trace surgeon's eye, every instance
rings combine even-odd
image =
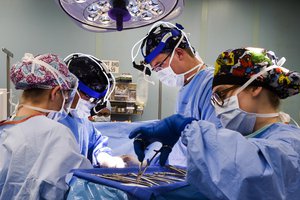
[[[166,61],[170,56],[172,53],[171,51],[162,61],[158,63],[153,67],[152,66],[152,71],[158,72],[159,71],[163,69],[163,66]]]
[[[211,98],[211,102],[214,106],[216,104],[221,107],[224,105],[224,100],[229,92],[241,86],[237,85],[235,85],[233,86],[220,91],[213,92]]]

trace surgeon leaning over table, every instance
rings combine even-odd
[[[69,70],[79,79],[78,89],[71,107],[69,115],[65,118],[59,121],[60,122],[70,128],[80,146],[81,153],[89,159],[95,167],[113,167],[122,168],[126,166],[137,164],[135,157],[129,155],[111,156],[111,148],[108,147],[108,137],[102,135],[100,131],[95,128],[93,123],[89,119],[90,113],[98,113],[106,109],[109,103],[108,100],[114,88],[115,81],[113,76],[104,63],[95,57],[91,55],[80,53],[73,53],[66,57],[64,60],[68,66]]]
[[[172,148],[180,136],[182,141],[187,147],[188,167],[187,181],[196,187],[210,199],[282,199],[295,200],[299,199],[300,193],[300,128],[288,123],[290,116],[279,111],[280,100],[298,94],[300,89],[300,74],[282,67],[285,59],[278,59],[274,52],[258,48],[239,48],[222,52],[217,59],[213,82],[213,92],[211,99],[214,106],[224,128],[217,129],[213,123],[179,115],[173,115],[156,123],[138,128],[130,133],[130,138],[135,138],[134,144],[136,153],[141,162],[144,158],[144,151],[146,146],[153,142],[158,141],[168,148]],[[168,155],[164,151],[164,155],[160,157],[160,164],[164,165]]]
[[[140,42],[140,49],[144,58],[145,67],[150,65],[151,69],[163,84],[169,87],[175,87],[180,88],[176,100],[176,109],[175,113],[183,115],[187,117],[193,117],[199,120],[206,120],[216,124],[217,127],[221,127],[220,121],[216,116],[214,108],[210,102],[210,97],[212,93],[211,83],[212,84],[214,68],[206,66],[202,59],[192,45],[183,27],[179,24],[174,25],[174,24],[167,22],[161,21],[156,23],[151,27],[146,36],[136,43],[132,50],[133,51]],[[174,147],[167,162],[174,165],[186,166],[186,147],[179,141]],[[142,65],[137,65],[134,61],[134,66],[141,69]],[[134,56],[132,51],[132,60],[134,60],[137,55]],[[150,71],[147,67],[144,72]],[[167,151],[170,149],[166,148],[162,151]]]

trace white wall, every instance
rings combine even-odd
[[[285,56],[287,60],[286,66],[291,69],[299,71],[298,53],[300,49],[299,37],[300,33],[299,21],[300,17],[300,3],[296,0],[279,1],[271,0],[186,0],[184,13],[174,21],[180,23],[185,27],[185,31],[191,33],[191,41],[207,64],[212,65],[220,52],[226,49],[244,46],[259,46],[273,50],[279,56]],[[130,54],[131,48],[137,40],[144,36],[149,27],[126,31],[110,33],[98,33],[88,32],[75,25],[53,0],[0,0],[0,48],[6,47],[14,53],[13,62],[19,61],[25,52],[31,52],[35,54],[49,52],[56,53],[63,57],[73,52],[83,52],[93,54],[101,59],[115,59],[120,60],[121,72],[129,72],[136,76],[136,72],[132,67]],[[145,120],[157,118],[158,90],[158,82],[154,76],[157,85],[150,87],[148,103],[143,116],[136,120]],[[164,100],[162,116],[168,116],[174,112],[175,101],[177,90],[163,86],[163,93]],[[292,115],[300,123],[299,109],[300,95],[288,99],[283,102],[282,109]],[[5,54],[0,52],[0,88],[5,87],[6,81],[5,74]]]

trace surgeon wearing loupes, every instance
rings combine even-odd
[[[108,137],[104,136],[101,132],[94,127],[93,123],[89,119],[91,112],[96,113],[106,109],[108,99],[114,88],[115,82],[113,75],[109,71],[105,64],[97,58],[91,55],[80,53],[73,53],[66,57],[64,60],[72,74],[73,73],[79,80],[78,85],[78,89],[71,107],[69,115],[65,118],[59,121],[60,122],[70,128],[80,146],[81,153],[91,161],[94,167],[113,167],[122,168],[126,166],[126,162],[119,156],[111,156],[111,148],[108,147]],[[126,161],[129,159],[126,156]]]
[[[278,59],[274,52],[259,48],[240,48],[226,50],[220,54],[216,61],[212,86],[213,90],[211,101],[224,128],[219,129],[212,123],[191,117],[187,117],[177,114],[150,125],[139,127],[130,133],[130,138],[135,138],[135,151],[140,161],[144,159],[145,144],[150,144],[157,141],[171,148],[180,139],[187,148],[187,181],[194,186],[209,199],[282,199],[297,200],[300,196],[300,128],[289,123],[290,119],[289,115],[279,111],[280,101],[299,93],[300,89],[300,73],[284,69],[285,58]],[[161,152],[165,155],[160,156],[160,164],[164,165],[169,152]]]
[[[215,113],[214,107],[210,103],[210,97],[212,93],[211,83],[212,83],[214,68],[206,66],[199,54],[193,47],[184,31],[184,27],[179,24],[175,25],[171,23],[161,21],[154,24],[150,29],[144,38],[143,38],[133,46],[132,57],[134,67],[149,75],[154,74],[165,86],[172,88],[180,88],[176,100],[176,108],[175,113],[183,115],[187,117],[193,117],[200,120],[207,120],[213,123],[218,127],[221,127],[221,124]],[[186,147],[179,141],[172,150],[168,160],[169,164],[175,165],[186,166]],[[142,63],[147,63],[143,65],[138,65],[134,60],[138,56],[133,54],[135,48],[138,44],[144,59]],[[163,150],[168,152],[168,148]]]

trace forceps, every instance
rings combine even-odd
[[[148,159],[147,158],[147,163],[145,167],[144,168],[143,170],[143,162],[140,162],[139,169],[137,176],[137,179],[135,180],[140,181],[141,178],[146,171],[148,167],[149,167],[152,161],[157,155],[159,153],[162,151],[162,148],[166,147],[164,146],[162,147],[158,150],[154,150],[155,152],[155,153],[150,160]]]

